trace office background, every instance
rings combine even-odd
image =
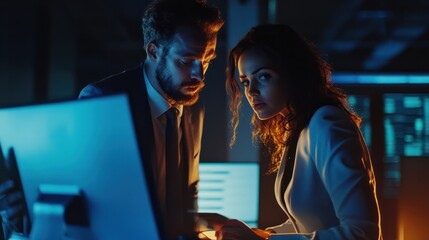
[[[259,217],[260,227],[278,223],[285,219],[272,196],[273,175],[267,176],[266,155],[257,143],[252,142],[248,122],[251,109],[244,103],[242,124],[239,129],[237,144],[231,150],[228,145],[230,132],[228,126],[229,114],[224,84],[227,53],[243,34],[252,26],[262,23],[287,23],[315,43],[334,70],[334,81],[346,90],[355,109],[364,119],[362,129],[371,152],[378,182],[378,190],[383,218],[383,229],[386,239],[400,239],[398,222],[401,182],[400,170],[401,160],[406,161],[407,157],[421,157],[429,161],[429,0],[335,0],[329,1],[307,0],[208,0],[219,7],[226,23],[219,35],[216,59],[209,68],[206,78],[206,87],[202,94],[206,109],[203,143],[202,162],[260,162],[260,209],[270,209],[261,211]],[[122,1],[106,0],[74,1],[54,0],[18,0],[0,2],[0,107],[37,103],[49,101],[75,99],[82,87],[89,83],[138,65],[144,57],[140,19],[148,0],[126,0]],[[426,187],[421,196],[429,195]]]

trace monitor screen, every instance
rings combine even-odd
[[[92,239],[160,239],[148,191],[134,130],[127,98],[124,94],[106,97],[77,101],[68,101],[36,105],[0,109],[0,142],[5,155],[11,147],[14,150],[27,206],[29,210],[30,220],[34,221],[33,206],[39,195],[40,186],[51,186],[62,187],[76,186],[84,193]]]
[[[200,212],[213,212],[221,214],[229,218],[238,219],[245,222],[252,227],[257,227],[258,220],[259,192],[259,164],[255,162],[220,162],[216,163],[200,162],[200,168],[199,194],[198,203]]]

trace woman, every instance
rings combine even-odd
[[[229,220],[217,234],[218,239],[321,239],[325,240],[346,239],[382,239],[378,204],[375,192],[375,179],[368,151],[359,129],[360,118],[352,110],[347,101],[347,96],[330,81],[331,70],[329,66],[306,40],[286,25],[264,25],[252,28],[230,53],[227,74],[227,91],[231,97],[230,106],[233,116],[231,121],[234,131],[231,144],[234,144],[242,96],[241,88],[254,111],[252,122],[254,126],[253,137],[258,139],[267,147],[271,154],[271,172],[277,171],[275,186],[276,200],[289,219],[284,223],[266,230],[251,229],[238,220]],[[239,80],[234,78],[238,68]]]

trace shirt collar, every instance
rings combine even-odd
[[[150,82],[143,67],[143,71],[144,79],[147,90],[152,117],[157,118],[167,111],[172,107],[176,107],[178,109],[179,113],[179,117],[181,117],[183,112],[183,105],[181,105],[174,103],[170,103],[167,99],[163,97],[160,91],[162,91],[159,87],[155,86]]]

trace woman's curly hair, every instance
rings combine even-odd
[[[254,27],[244,36],[230,52],[228,60],[226,86],[227,92],[230,97],[229,107],[232,113],[232,118],[230,122],[233,132],[230,145],[232,146],[236,140],[237,128],[239,121],[239,112],[242,101],[242,92],[235,76],[238,60],[243,53],[250,49],[259,49],[275,60],[285,73],[280,83],[283,90],[286,103],[287,112],[285,116],[278,115],[266,120],[260,120],[254,113],[251,121],[254,127],[252,135],[268,148],[271,155],[271,167],[269,172],[274,172],[278,170],[283,154],[286,154],[287,159],[293,157],[300,132],[307,126],[313,114],[321,105],[333,105],[341,108],[347,112],[355,123],[359,126],[361,118],[354,112],[348,102],[346,94],[340,89],[333,85],[331,78],[331,67],[320,55],[314,46],[290,27],[282,24],[268,24]]]

